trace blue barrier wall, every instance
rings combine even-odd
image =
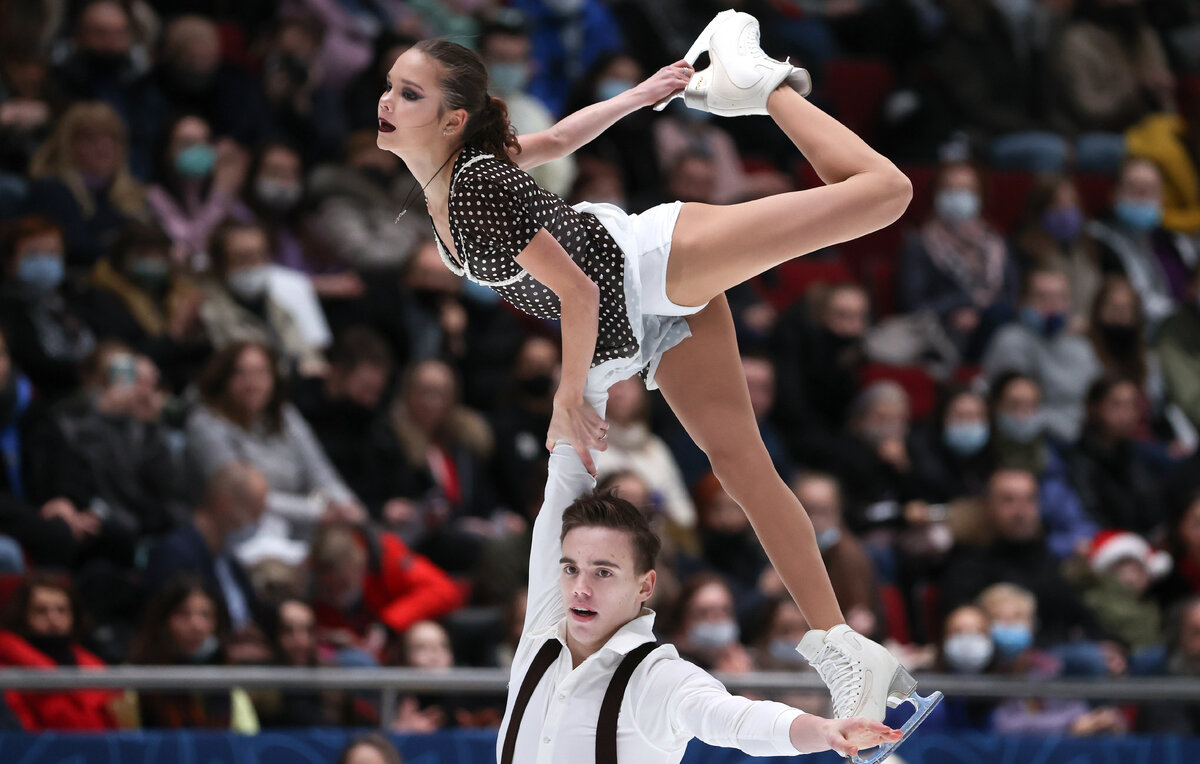
[[[16,764],[330,764],[353,733],[342,730],[307,730],[294,733],[267,732],[251,737],[209,732],[128,732],[105,735],[50,733],[44,734],[0,733],[0,763]],[[907,764],[1194,764],[1200,761],[1200,738],[1130,737],[1115,739],[1059,739],[1002,737],[978,734],[917,734],[899,750]],[[449,731],[426,735],[394,736],[407,764],[495,764],[495,731]],[[785,762],[784,758],[752,759],[734,750],[712,748],[693,740],[683,764],[740,764],[744,762]],[[791,760],[817,764],[836,764],[842,760],[830,752]]]

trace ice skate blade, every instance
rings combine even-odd
[[[939,691],[935,691],[924,697],[914,694],[904,698],[902,702],[908,702],[913,704],[916,710],[901,728],[902,736],[900,740],[883,744],[873,749],[865,756],[862,752],[848,758],[854,764],[878,764],[888,758],[927,718],[932,711],[944,698],[943,694]]]
[[[715,31],[728,17],[737,12],[731,8],[716,14],[696,39],[683,58],[689,65],[694,66],[695,62],[701,54],[709,50],[710,39]],[[664,99],[656,103],[653,108],[656,111],[661,111],[675,98],[684,97],[682,92]]]

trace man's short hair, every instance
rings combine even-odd
[[[605,493],[582,497],[575,501],[564,511],[560,541],[573,529],[585,527],[602,527],[625,531],[630,535],[634,556],[635,572],[639,574],[652,570],[661,547],[661,541],[652,531],[645,516],[635,505],[611,493]]]

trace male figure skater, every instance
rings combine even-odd
[[[620,498],[589,495],[595,483],[573,448],[560,440],[551,455],[545,500],[534,526],[525,628],[512,665],[509,697],[497,744],[498,764],[672,764],[680,761],[693,736],[713,745],[737,748],[754,756],[794,755],[832,749],[845,756],[855,756],[860,749],[900,742],[902,733],[865,717],[826,720],[773,701],[755,701],[732,695],[708,673],[680,657],[672,645],[656,645],[652,631],[655,613],[642,605],[651,596],[655,583],[654,562],[660,543],[637,508]]]

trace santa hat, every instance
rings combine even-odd
[[[1152,578],[1157,579],[1167,574],[1172,566],[1172,560],[1169,554],[1163,551],[1154,551],[1140,535],[1128,531],[1116,530],[1103,530],[1096,534],[1092,541],[1088,556],[1090,566],[1094,573],[1102,575],[1115,564],[1123,560],[1132,558],[1142,562]]]

